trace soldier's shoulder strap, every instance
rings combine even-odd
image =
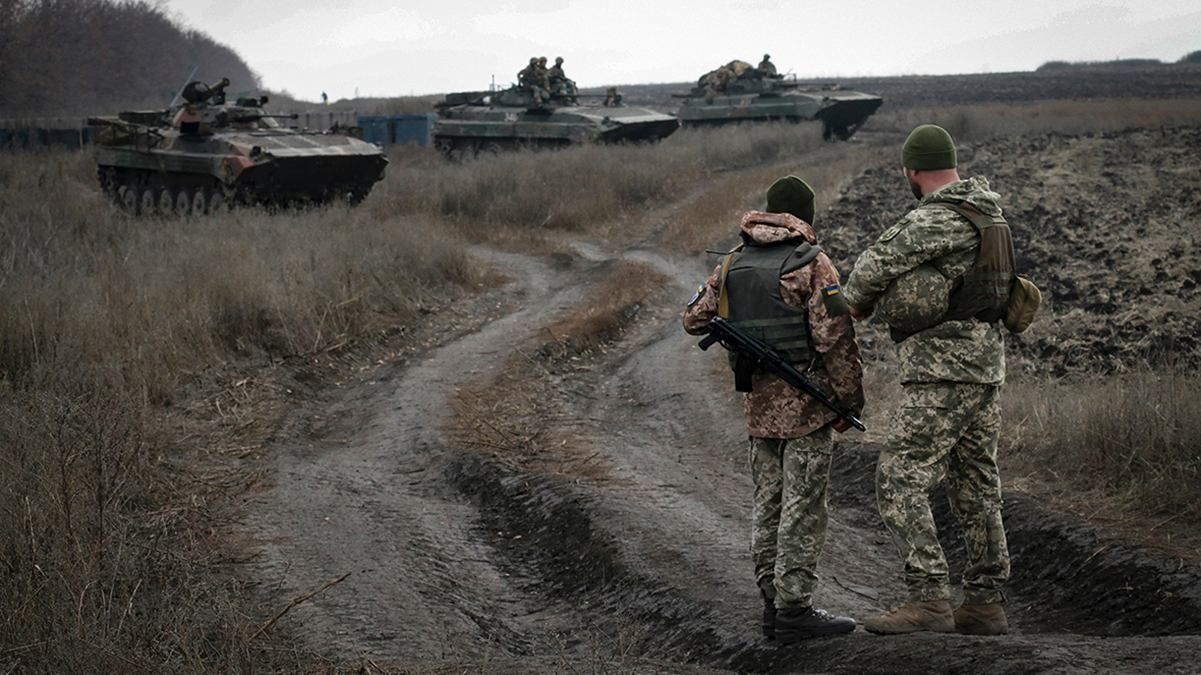
[[[780,274],[782,276],[802,268],[811,263],[822,251],[821,247],[803,240],[785,260],[781,267]]]
[[[719,296],[718,305],[718,316],[725,318],[729,318],[729,300],[726,288],[726,281],[731,263],[735,255],[742,250],[744,245],[740,244],[725,254],[722,260],[718,283]]]
[[[990,227],[1008,224],[1002,215],[987,215],[966,202],[936,202],[926,206],[936,208],[941,208],[956,213],[970,222],[978,232]]]

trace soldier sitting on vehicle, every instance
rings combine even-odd
[[[623,97],[618,91],[616,87],[608,87],[606,90],[606,95],[603,104],[606,107],[617,107],[621,106]]]
[[[564,60],[562,56],[556,57],[555,64],[547,73],[548,81],[548,90],[553,97],[574,98],[573,83],[566,76],[562,66]]]
[[[770,54],[764,54],[763,59],[757,66],[758,75],[761,77],[770,78],[776,78],[780,77],[775,64],[770,61]]]
[[[537,104],[540,104],[548,98],[549,94],[546,89],[545,84],[545,73],[539,70],[539,59],[531,56],[528,66],[517,73],[518,84],[519,88],[531,94]]]

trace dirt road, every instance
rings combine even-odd
[[[1014,570],[1010,601],[1014,635],[991,639],[936,634],[881,639],[864,633],[782,649],[761,640],[757,627],[759,603],[747,553],[750,487],[739,408],[714,354],[701,354],[678,327],[677,308],[708,270],[704,260],[670,258],[651,248],[610,251],[600,242],[576,242],[570,262],[476,250],[512,278],[508,284],[464,312],[500,311],[501,316],[402,365],[391,366],[297,411],[309,429],[276,451],[274,487],[253,502],[245,529],[260,545],[254,575],[283,602],[350,572],[349,578],[283,618],[311,649],[343,664],[366,658],[385,668],[433,670],[457,665],[497,672],[666,671],[1030,672],[1034,671],[1187,672],[1196,670],[1201,647],[1201,567],[1119,542],[1092,527],[1046,510],[1031,498],[1008,494],[1006,510]],[[544,326],[586,297],[599,268],[615,257],[649,264],[675,281],[664,300],[644,309],[617,345],[591,357],[586,368],[547,376],[545,393],[572,413],[571,441],[598,456],[608,472],[597,480],[523,471],[454,441],[450,402],[465,385],[495,377],[508,355],[530,343]],[[875,512],[872,476],[877,448],[848,436],[834,459],[831,528],[822,564],[817,604],[862,619],[901,598],[900,565]],[[959,545],[945,507],[940,515],[953,567],[961,565]]]

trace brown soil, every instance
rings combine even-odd
[[[477,331],[444,342],[408,363],[385,366],[296,410],[293,428],[274,449],[274,487],[255,498],[239,531],[258,542],[253,574],[280,605],[350,571],[348,579],[283,617],[310,649],[337,662],[405,670],[703,672],[707,670],[891,672],[1186,672],[1194,669],[1201,638],[1201,566],[1124,542],[1101,528],[1052,511],[1030,496],[1007,494],[1006,515],[1014,566],[1010,607],[1015,634],[993,639],[940,635],[881,638],[864,633],[782,649],[761,640],[747,545],[750,487],[739,408],[725,375],[679,330],[677,312],[712,261],[671,256],[659,245],[621,245],[575,241],[574,255],[543,258],[478,249],[475,254],[505,269],[512,282],[465,310],[498,314]],[[1007,139],[965,150],[966,169],[987,174],[1004,195],[1024,252],[1058,309],[1054,318],[1016,346],[1016,354],[1053,371],[1077,368],[1081,350],[1118,365],[1169,340],[1180,355],[1197,358],[1196,295],[1181,276],[1197,268],[1195,241],[1182,245],[1171,224],[1197,215],[1196,155],[1201,133],[1177,129],[1170,147],[1154,132],[1131,132],[1110,137]],[[872,477],[876,447],[847,436],[834,461],[831,531],[821,567],[818,604],[862,619],[897,601],[903,592],[900,564],[875,511]],[[604,477],[588,480],[502,459],[467,443],[452,404],[489,382],[501,382],[519,350],[531,355],[531,376],[570,429],[553,437],[604,466]],[[663,299],[643,308],[615,342],[579,358],[576,368],[536,368],[546,331],[584,303],[616,259],[642,263],[671,279]],[[823,219],[828,247],[846,270],[851,257],[911,203],[889,164],[863,173]],[[1126,306],[1166,286],[1159,269],[1172,281],[1176,315],[1154,315]],[[1129,355],[1104,330],[1134,330],[1147,341]],[[954,526],[939,513],[954,568],[962,565]],[[864,341],[873,360],[886,352],[878,334],[869,330]],[[538,414],[519,405],[506,415]]]

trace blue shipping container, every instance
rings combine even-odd
[[[431,145],[434,119],[433,114],[406,114],[387,116],[359,116],[357,123],[363,132],[363,140],[383,146],[394,144],[415,144],[421,146]]]
[[[425,147],[431,144],[434,119],[434,114],[409,114],[393,116],[393,142],[400,145],[414,144]]]
[[[357,120],[357,124],[362,130],[362,140],[382,146],[393,143],[392,130],[392,126],[390,118],[385,116],[360,116]]]

